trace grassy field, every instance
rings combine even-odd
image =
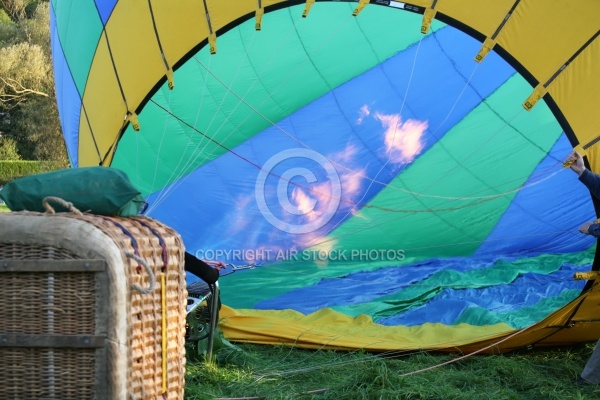
[[[460,399],[471,400],[492,399],[497,400],[600,399],[600,387],[592,385],[580,386],[576,382],[595,344],[589,344],[545,350],[528,350],[502,355],[475,355],[456,362],[459,354],[434,354],[415,352],[391,359],[361,352],[309,351],[276,346],[240,345],[239,351],[221,350],[218,354],[220,361],[210,364],[188,356],[185,399],[271,399],[275,400],[312,399],[359,400],[426,399],[437,400]]]
[[[10,211],[6,205],[4,204],[0,204],[0,212],[6,212]]]

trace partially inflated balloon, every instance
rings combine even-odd
[[[594,238],[579,233],[576,227],[595,218],[593,203],[584,185],[561,163],[574,147],[586,156],[593,170],[600,169],[596,143],[600,128],[595,109],[600,102],[600,4],[592,0],[579,2],[576,9],[569,2],[485,0],[451,1],[401,3],[392,1],[360,2],[237,1],[233,3],[214,0],[150,1],[52,1],[52,40],[58,103],[65,138],[73,166],[102,165],[123,170],[149,200],[148,215],[174,227],[183,237],[188,251],[201,258],[223,260],[239,267],[220,279],[223,304],[221,327],[230,340],[286,344],[317,348],[363,348],[377,351],[420,348],[501,351],[528,345],[556,345],[600,338],[600,325],[594,320],[597,295],[574,273],[589,270],[594,260]]]

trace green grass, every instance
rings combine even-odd
[[[301,399],[370,400],[415,399],[448,400],[453,399],[536,400],[599,399],[600,388],[592,385],[580,386],[575,383],[593,349],[593,344],[542,350],[527,350],[501,355],[475,355],[456,362],[459,354],[434,354],[415,352],[391,359],[362,352],[311,351],[274,346],[247,345],[239,345],[240,351],[222,350],[218,353],[219,361],[215,363],[205,363],[189,355],[186,376],[185,399],[265,399],[290,400]]]
[[[0,204],[0,212],[8,212],[10,211],[8,207],[4,204]]]

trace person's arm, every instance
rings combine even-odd
[[[599,238],[600,236],[600,223],[596,222],[587,222],[580,227],[579,230],[582,233],[594,236],[594,237]]]
[[[588,233],[593,236],[597,238],[599,238],[600,236],[600,223],[592,223],[588,228]]]
[[[569,165],[570,169],[577,173],[581,182],[587,187],[592,195],[598,199],[600,199],[600,175],[595,174],[590,171],[586,168],[582,156],[574,151],[566,158],[565,165]]]
[[[591,172],[585,168],[579,176],[579,180],[589,189],[591,194],[598,199],[600,199],[600,176]]]
[[[220,261],[206,260],[204,260],[206,263],[219,271],[220,271],[223,269],[227,268],[227,266],[224,262]]]
[[[209,284],[214,284],[218,280],[220,275],[219,270],[212,267],[204,261],[197,258],[193,255],[185,251],[185,265],[184,269],[199,277],[204,281]]]

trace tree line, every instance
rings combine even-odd
[[[50,42],[50,4],[48,0],[0,0],[0,160],[24,160],[53,161],[68,167],[68,158],[61,130],[56,101]]]

